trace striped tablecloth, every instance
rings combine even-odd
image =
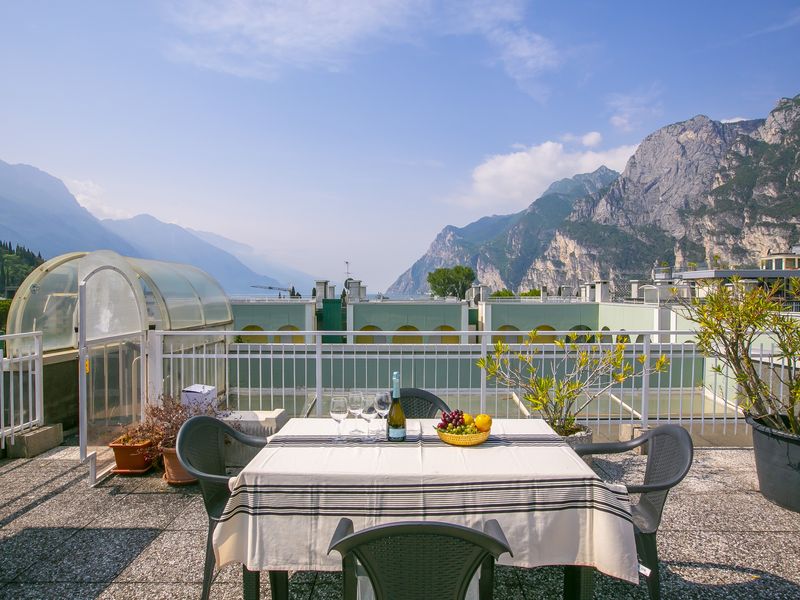
[[[338,444],[333,443],[337,425],[329,419],[292,419],[230,484],[233,493],[212,539],[219,566],[238,561],[252,570],[340,570],[340,555],[325,553],[340,517],[351,517],[357,530],[381,523],[406,520],[439,520],[480,528],[488,518],[499,520],[515,556],[503,555],[499,563],[518,566],[573,565],[592,566],[609,575],[638,583],[638,566],[628,497],[624,487],[604,483],[542,420],[495,419],[489,440],[477,447],[453,447],[440,441],[433,428],[435,419],[409,423],[410,438],[404,443],[350,441]]]

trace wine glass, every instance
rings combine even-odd
[[[385,419],[391,407],[391,395],[387,392],[378,392],[375,396],[374,404],[377,414]]]
[[[364,401],[362,392],[356,391],[351,391],[348,395],[347,407],[350,414],[354,415],[356,422],[355,426],[351,433],[356,434],[363,434],[364,432],[360,429],[358,420],[361,414],[362,414]]]
[[[370,432],[372,422],[378,415],[378,413],[373,399],[368,397],[363,397],[363,406],[361,414],[362,418],[367,421],[367,432],[366,437],[367,441],[372,442],[376,440],[376,432]]]
[[[337,423],[337,435],[334,441],[342,441],[343,439],[341,431],[341,422],[348,417],[348,398],[345,396],[332,396],[330,404],[330,415]]]

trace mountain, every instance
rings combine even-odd
[[[106,219],[101,222],[106,228],[126,241],[134,248],[139,257],[191,264],[205,271],[217,280],[228,293],[250,294],[259,293],[250,286],[257,285],[281,286],[279,282],[273,278],[257,274],[231,254],[207,242],[180,226],[162,222],[154,217],[144,214],[128,219],[116,220]]]
[[[479,281],[496,289],[508,287],[514,289],[523,285],[528,266],[544,249],[559,227],[571,213],[575,202],[588,194],[596,193],[607,187],[618,177],[618,173],[603,166],[592,173],[582,174],[555,182],[525,210],[514,214],[485,217],[462,228],[447,226],[438,235],[424,256],[417,261],[388,288],[387,294],[397,296],[416,295],[428,292],[427,274],[437,268],[465,264],[474,268]]]
[[[133,247],[120,237],[108,230],[72,196],[62,181],[34,167],[22,164],[13,165],[0,161],[0,239],[33,248],[47,258],[77,250],[111,249],[123,255],[137,255]]]
[[[476,267],[480,281],[496,288],[505,287],[518,290],[541,285],[551,287],[605,277],[619,282],[630,278],[648,278],[653,264],[661,262],[682,266],[689,262],[750,265],[769,250],[784,250],[800,241],[800,96],[781,99],[766,119],[722,123],[701,115],[662,128],[644,138],[621,175],[604,190],[593,190],[573,200],[567,216],[559,220],[565,206],[528,229],[520,229],[521,219],[512,219],[495,231],[495,237],[472,247],[470,252],[453,252],[453,246],[462,247],[455,228],[444,228],[423,258],[399,278],[390,290],[422,290],[429,267],[468,264]],[[547,193],[521,214],[545,209]]]
[[[271,277],[280,281],[280,287],[295,287],[298,292],[304,295],[309,294],[315,283],[316,277],[295,269],[274,262],[248,245],[211,232],[202,231],[186,228],[190,232],[199,238],[212,245],[231,254],[252,270],[258,273],[269,273]]]
[[[199,267],[215,277],[228,293],[256,293],[251,284],[284,286],[275,279],[256,273],[231,254],[207,242],[179,226],[164,223],[148,215],[141,215],[132,219],[100,221],[83,208],[60,180],[34,167],[20,164],[14,166],[0,160],[0,240],[36,249],[45,259],[69,252],[110,249],[122,255],[186,263]]]

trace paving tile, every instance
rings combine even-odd
[[[134,478],[138,480],[138,484],[132,491],[132,493],[154,493],[167,494],[192,495],[200,495],[200,489],[197,483],[185,485],[169,485],[163,478],[163,472],[154,470],[145,476]]]
[[[136,557],[116,579],[117,583],[127,582],[202,583],[205,552],[205,533],[197,531],[164,531],[140,554]]]
[[[145,526],[164,530],[180,513],[187,509],[194,497],[172,494],[127,494],[117,499],[107,501],[104,512],[91,522],[91,527],[106,527],[127,528]]]
[[[17,579],[21,582],[75,582],[88,583],[111,582],[155,539],[158,531],[153,529],[83,529],[65,541],[53,554],[49,560],[20,574]]]
[[[167,526],[167,530],[192,530],[207,531],[208,523],[208,518],[203,501],[201,496],[191,496],[188,504]]]
[[[0,587],[0,600],[95,600],[105,588],[105,584],[67,583],[62,582],[54,583],[13,583]]]
[[[79,531],[78,529],[62,528],[33,528],[18,530],[6,528],[0,530],[0,582],[10,582],[18,575],[33,565],[46,562],[56,548],[62,545]]]
[[[762,531],[791,531],[800,532],[800,514],[778,507],[767,500],[757,491],[747,493],[670,495],[665,506],[660,531],[669,530],[693,531],[698,529],[698,524],[702,523],[702,530],[707,531],[751,531],[755,528]]]
[[[7,516],[0,520],[0,525],[17,528],[34,527],[84,527],[108,509],[110,500],[105,492],[82,488],[83,481],[73,483],[72,489],[56,494],[49,494],[43,497],[33,496],[26,496],[22,501],[23,505],[17,512]]]

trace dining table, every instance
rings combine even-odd
[[[384,432],[372,437],[349,432],[358,422],[346,419],[341,439],[333,419],[297,418],[290,420],[240,473],[230,479],[231,496],[212,536],[217,566],[241,562],[248,571],[270,571],[273,599],[288,595],[287,571],[341,571],[341,556],[328,553],[329,543],[341,517],[352,519],[356,531],[383,523],[420,520],[442,521],[482,529],[485,522],[496,518],[508,540],[514,555],[502,554],[497,564],[528,568],[558,565],[565,567],[564,597],[576,598],[591,597],[594,570],[638,584],[638,563],[628,494],[624,486],[605,482],[541,419],[494,419],[488,439],[478,446],[452,446],[439,439],[433,419],[408,420],[405,442],[387,442]]]

